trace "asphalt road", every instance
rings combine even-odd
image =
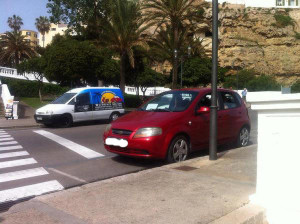
[[[106,151],[103,146],[102,135],[106,125],[105,123],[99,123],[95,124],[81,124],[71,128],[66,129],[56,128],[25,129],[6,130],[0,131],[0,135],[10,139],[4,142],[0,140],[0,212],[6,210],[12,205],[24,199],[28,199],[37,195],[69,188],[76,186],[125,174],[163,165],[162,161],[141,160],[117,156]],[[257,144],[257,116],[256,112],[249,110],[252,125],[251,144]],[[192,157],[203,156],[207,155],[207,151],[203,151],[192,155]],[[228,146],[221,148],[221,150],[228,149]]]

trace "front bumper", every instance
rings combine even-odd
[[[40,115],[36,114],[35,113],[34,118],[37,123],[48,124],[54,124],[59,122],[61,117],[61,115]]]
[[[114,135],[106,135],[108,136],[103,136],[103,140],[105,149],[108,151],[113,153],[131,157],[147,158],[164,159],[166,154],[166,149],[163,148],[164,138],[161,136],[156,136],[145,138],[141,138],[135,139],[131,137]],[[112,146],[104,144],[107,137],[122,139],[124,139],[128,141],[128,146],[124,148],[116,146]]]

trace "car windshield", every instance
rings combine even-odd
[[[52,102],[51,104],[64,104],[68,102],[72,97],[76,95],[76,93],[66,93],[62,95]]]
[[[180,112],[186,110],[197,95],[198,93],[194,91],[173,91],[169,92],[166,92],[159,95],[155,97],[147,103],[143,105],[143,106],[138,109],[141,111],[145,111],[166,112]]]

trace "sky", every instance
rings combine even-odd
[[[10,17],[15,14],[15,15],[19,16],[23,19],[23,23],[24,23],[21,29],[25,29],[37,31],[36,27],[35,26],[35,19],[39,17],[40,16],[48,16],[49,18],[49,14],[47,13],[48,9],[46,7],[47,2],[48,4],[48,0],[0,0],[0,33],[3,33],[10,30],[10,29],[7,24],[7,20],[9,16]]]

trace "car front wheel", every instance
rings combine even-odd
[[[111,122],[117,120],[120,116],[121,115],[117,112],[114,112],[110,115],[109,120]]]
[[[171,163],[184,161],[185,160],[187,159],[189,152],[189,145],[188,141],[186,137],[181,135],[174,138],[171,143],[169,148],[167,158],[167,162]]]

